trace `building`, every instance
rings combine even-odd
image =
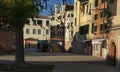
[[[79,31],[80,19],[80,1],[78,0],[74,0],[74,25],[75,25],[73,29],[74,29],[74,35]]]
[[[73,43],[74,48],[73,50],[78,53],[80,54],[84,54],[91,55],[92,53],[92,39],[94,35],[92,33],[92,26],[94,21],[93,18],[93,14],[91,10],[92,8],[93,10],[94,4],[94,0],[75,0],[74,5],[75,6],[74,11],[75,16],[74,17],[74,22],[76,26],[74,28],[74,32],[75,36],[74,45]]]
[[[50,18],[42,16],[36,16],[32,19],[33,18],[28,18],[28,20],[27,20],[25,25],[23,29],[24,29],[24,40],[25,48],[36,48],[38,43],[41,43],[48,42],[50,38]]]
[[[32,19],[33,18],[28,18],[28,20],[27,20],[25,25],[24,26],[23,31],[24,29],[24,35],[23,33],[24,37],[23,35],[24,41],[24,48],[37,48],[39,42],[40,44],[47,43],[48,43],[50,39],[50,18],[41,16],[36,16]],[[5,26],[1,26],[0,33],[0,37],[1,35],[0,40],[0,52],[8,52],[6,53],[13,52],[15,49],[15,32],[14,30],[16,29],[12,28],[9,28],[9,25],[3,25]]]
[[[74,0],[74,22],[73,33],[74,39],[73,37],[72,47],[72,51],[75,53],[80,53],[80,49],[79,40],[79,34],[80,20],[80,1],[78,0]]]
[[[71,46],[71,44],[73,37],[73,25],[74,27],[73,20],[74,16],[73,12],[74,6],[73,5],[63,4],[60,6],[60,10],[59,10],[58,6],[59,7],[58,5],[55,5],[55,11],[53,15],[50,17],[52,17],[51,20],[51,39],[56,38],[58,42],[59,41],[60,42],[63,47],[64,47],[65,51],[68,51]]]
[[[95,0],[94,3],[95,9],[93,9],[94,13],[95,13],[94,16],[94,22],[93,29],[94,37],[92,41],[93,51],[93,56],[96,56],[106,58],[107,57],[108,43],[108,34],[107,30],[108,32],[107,27],[108,23],[107,22],[107,14],[108,4],[107,0]]]
[[[109,3],[109,10],[108,8],[109,12],[109,18],[111,22],[109,22],[110,26],[111,26],[110,31],[108,35],[109,35],[109,39],[108,46],[109,44],[108,51],[108,58],[106,59],[108,59],[110,64],[115,65],[120,68],[120,19],[119,21],[120,17],[120,8],[119,10],[120,7],[119,2],[120,4],[120,0],[110,0]]]

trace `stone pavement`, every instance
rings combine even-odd
[[[120,69],[115,68],[117,67],[106,65],[105,63],[105,59],[91,56],[80,55],[65,53],[26,53],[25,58],[26,61],[31,63],[38,64],[51,64],[56,65],[53,71],[54,72],[120,72]],[[0,61],[1,59],[0,63],[3,62],[1,63],[6,62],[12,61],[16,58],[12,55],[3,55],[1,56],[0,57]]]

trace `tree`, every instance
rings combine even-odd
[[[25,23],[27,19],[27,18],[32,17],[36,14],[35,13],[42,9],[43,9],[44,5],[40,2],[45,2],[45,5],[47,0],[0,0],[0,22],[1,22],[0,24],[4,24],[2,25],[8,24],[12,27],[14,27],[16,36],[16,51],[15,62],[19,65],[23,65],[25,61],[24,60],[24,53],[23,38],[23,28]]]

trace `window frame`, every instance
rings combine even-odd
[[[49,30],[47,28],[46,33],[46,35],[49,35]]]
[[[98,2],[100,1],[96,0],[95,1],[95,7],[99,6],[98,5]]]
[[[49,20],[46,20],[46,26],[49,26],[50,22]]]
[[[26,28],[26,34],[30,34],[30,29],[28,28]]]
[[[33,29],[33,34],[36,34],[36,29]]]
[[[41,35],[41,29],[38,29],[38,34]]]
[[[37,24],[42,26],[43,20],[37,20]]]

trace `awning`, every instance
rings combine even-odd
[[[96,44],[101,42],[105,40],[106,39],[93,39],[92,42],[92,44]]]
[[[39,39],[31,38],[28,38],[26,39],[25,40],[37,41]]]
[[[41,44],[45,43],[45,40],[38,40],[38,43]]]

